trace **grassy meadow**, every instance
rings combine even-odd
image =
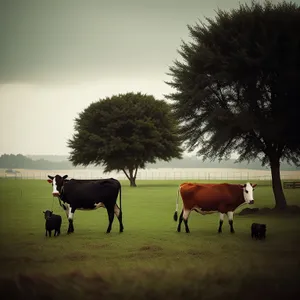
[[[235,234],[230,234],[227,218],[224,223],[222,235],[217,233],[219,218],[218,214],[202,216],[192,211],[189,220],[190,234],[186,234],[182,223],[182,233],[176,233],[177,222],[173,221],[178,184],[184,181],[137,181],[138,188],[130,188],[127,181],[122,182],[122,201],[124,232],[120,234],[118,219],[114,219],[113,227],[110,234],[105,234],[108,224],[107,211],[102,208],[95,211],[76,211],[74,217],[75,232],[70,235],[66,234],[68,222],[64,212],[59,206],[57,199],[53,199],[51,193],[51,185],[44,180],[24,180],[0,179],[0,225],[1,294],[8,296],[1,299],[59,299],[70,297],[77,299],[227,299],[294,299],[300,290],[299,282],[300,274],[300,215],[291,213],[263,215],[234,215]],[[59,237],[45,237],[44,220],[42,211],[50,208],[63,217],[62,231]],[[271,186],[257,181],[258,185],[254,193],[255,205],[250,207],[272,207],[274,203]],[[267,223],[267,237],[265,241],[253,241],[250,236],[251,222]],[[300,190],[284,190],[289,204],[300,205]],[[181,198],[179,204],[179,212],[182,205]]]

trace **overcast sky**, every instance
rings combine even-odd
[[[25,154],[68,154],[70,150],[65,142],[74,134],[74,118],[91,103],[101,98],[131,91],[151,94],[158,98],[173,90],[163,81],[172,79],[165,75],[175,59],[180,57],[177,53],[182,40],[189,41],[187,25],[191,25],[207,16],[212,17],[218,7],[223,9],[236,8],[238,4],[252,1],[221,0],[97,0],[0,0],[0,153]]]

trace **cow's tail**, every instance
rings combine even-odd
[[[121,213],[122,211],[122,206],[121,197],[122,199],[121,194],[121,184],[120,182],[119,193],[119,200],[120,208],[119,206]]]
[[[177,194],[176,205],[176,207],[175,212],[173,217],[174,221],[177,221],[178,219],[178,203],[180,188],[180,186],[179,186]]]

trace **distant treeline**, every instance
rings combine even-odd
[[[24,156],[20,154],[16,155],[10,154],[5,154],[0,156],[0,168],[15,169],[34,169],[41,170],[70,169],[74,168],[71,162],[67,161],[54,162],[41,158],[37,160],[34,160],[28,157]]]
[[[5,154],[0,157],[0,168],[15,169],[26,169],[49,170],[62,170],[75,169],[71,162],[68,161],[68,156],[60,155],[30,155],[24,156],[20,154],[16,155],[9,154]],[[262,167],[260,161],[256,160],[248,164],[245,162],[237,164],[234,159],[219,162],[218,160],[213,162],[209,161],[204,162],[200,159],[194,156],[190,157],[184,157],[182,160],[174,159],[169,162],[159,161],[154,164],[147,164],[146,168],[243,168],[260,170],[264,169],[268,169],[268,167]],[[291,166],[286,163],[282,163],[281,170],[300,170],[300,167]],[[98,166],[89,166],[88,169],[101,168]],[[76,168],[82,168],[80,165]]]

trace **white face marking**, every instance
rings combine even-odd
[[[232,211],[228,211],[227,215],[229,220],[233,220],[233,212]]]
[[[253,188],[250,183],[246,183],[246,185],[243,189],[243,193],[245,202],[249,204],[252,199],[254,202],[253,192]]]
[[[59,194],[58,190],[57,189],[56,179],[54,178],[52,182],[53,187],[53,191],[52,194],[54,195],[57,194],[55,195]]]
[[[221,221],[225,220],[224,219],[224,213],[220,213],[219,216]]]

